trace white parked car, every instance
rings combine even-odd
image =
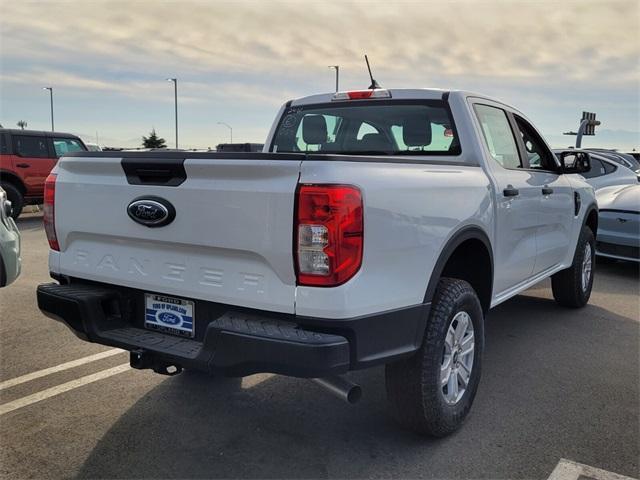
[[[556,302],[572,308],[586,305],[592,289],[597,209],[593,188],[577,174],[589,168],[589,153],[568,151],[557,158],[523,113],[499,101],[469,92],[417,89],[378,89],[315,95],[287,102],[280,110],[261,153],[145,152],[82,152],[61,159],[46,182],[45,225],[51,249],[49,263],[54,282],[37,287],[40,310],[66,324],[82,339],[131,350],[131,366],[173,375],[185,367],[233,377],[268,372],[316,379],[348,400],[354,400],[358,389],[340,374],[385,363],[387,391],[393,412],[400,424],[421,433],[443,437],[460,426],[469,412],[479,383],[484,345],[484,317],[491,308],[550,276]]]
[[[88,151],[96,152],[101,151],[102,151],[102,149],[98,144],[90,143],[86,143],[85,141],[85,146],[86,146]]]
[[[12,211],[11,203],[7,199],[6,192],[0,187],[0,287],[4,287],[10,284],[17,279],[21,271],[20,242],[20,234],[14,220],[11,215]]]
[[[613,160],[607,155],[603,153],[590,151],[591,166],[589,170],[581,173],[588,183],[593,186],[596,191],[602,188],[610,186],[631,185],[636,185],[640,183],[640,173],[635,172],[629,168]],[[557,153],[562,153],[562,150],[556,150]]]

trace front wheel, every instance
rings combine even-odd
[[[575,308],[583,307],[588,303],[593,285],[593,268],[595,264],[595,238],[593,233],[589,227],[584,226],[580,234],[573,261],[570,267],[557,273],[552,276],[552,290],[554,298],[558,304],[568,307]]]
[[[419,433],[439,437],[452,433],[462,425],[470,410],[480,381],[482,355],[484,344],[484,315],[476,293],[469,283],[458,279],[442,278],[439,283],[435,293],[421,348],[410,358],[386,365],[386,387],[388,399],[395,417],[402,426]]]

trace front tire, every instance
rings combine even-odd
[[[589,227],[585,226],[582,229],[575,252],[573,261],[570,267],[557,273],[552,276],[552,290],[554,298],[558,304],[566,307],[575,308],[579,308],[585,306],[589,300],[593,284],[593,268],[595,264],[595,238],[593,233]]]
[[[386,385],[387,395],[394,417],[403,427],[418,433],[438,437],[443,437],[457,430],[464,422],[471,408],[481,378],[481,363],[484,344],[484,315],[476,293],[468,282],[444,277],[439,283],[435,293],[421,348],[410,358],[386,365]]]

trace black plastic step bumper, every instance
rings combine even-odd
[[[40,285],[37,290],[38,307],[48,316],[65,324],[79,337],[88,341],[121,348],[144,355],[147,362],[176,366],[230,376],[243,376],[255,373],[269,372],[301,377],[322,377],[339,374],[409,354],[419,347],[424,329],[423,321],[428,311],[423,308],[403,310],[389,316],[361,317],[347,321],[296,317],[292,315],[264,312],[203,301],[196,301],[196,338],[185,338],[145,329],[143,325],[144,311],[144,292],[135,289],[90,283],[76,283],[64,284],[49,283]]]

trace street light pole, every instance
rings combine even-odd
[[[224,122],[217,122],[218,124],[226,126],[230,131],[230,143],[233,143],[233,128],[228,124]]]
[[[333,66],[328,66],[328,68],[332,68],[335,69],[336,77],[336,82],[335,91],[338,92],[339,88],[339,65],[331,65]]]
[[[178,149],[178,118],[177,95],[177,78],[167,78],[167,81],[170,81],[174,83],[174,97],[175,117],[175,148]]]
[[[54,131],[54,119],[53,100],[53,92],[52,87],[43,87],[43,90],[48,90],[50,94],[50,101],[51,121],[51,131]]]

